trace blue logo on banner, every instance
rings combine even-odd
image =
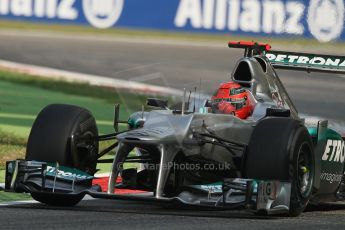
[[[9,20],[27,20],[37,22],[73,24],[84,24],[99,28],[122,27],[131,28],[206,32],[217,33],[225,33],[237,35],[284,36],[288,35],[315,38],[322,42],[326,42],[338,39],[345,40],[344,29],[344,0],[213,0],[147,0],[143,1],[135,0],[0,0],[0,17]]]
[[[107,28],[111,27],[116,23],[120,16],[122,12],[124,3],[124,0],[83,0],[83,11],[86,18],[91,25],[98,28]]]

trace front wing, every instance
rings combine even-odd
[[[234,178],[225,179],[220,183],[205,185],[196,185],[186,186],[186,189],[174,197],[166,197],[156,196],[154,192],[148,192],[137,194],[120,195],[115,193],[111,194],[101,191],[100,186],[91,186],[91,182],[93,177],[79,170],[66,167],[60,167],[56,163],[54,167],[51,163],[18,160],[7,162],[6,168],[5,191],[10,192],[22,192],[50,195],[52,200],[57,196],[71,197],[89,195],[95,198],[114,199],[130,200],[169,203],[176,203],[184,205],[220,209],[238,210],[242,209],[254,212],[264,212],[270,214],[289,213],[291,187],[291,183],[279,181],[268,181],[250,179]]]

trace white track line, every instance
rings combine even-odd
[[[14,201],[2,202],[0,203],[0,207],[5,206],[21,205],[24,204],[31,204],[40,203],[34,200],[20,200],[18,201]],[[5,184],[4,183],[0,183],[0,188],[4,188],[3,189],[5,188]]]
[[[47,78],[62,80],[70,82],[80,82],[87,83],[91,85],[117,89],[123,89],[137,92],[141,93],[145,93],[165,95],[170,95],[181,96],[182,92],[176,89],[165,87],[157,86],[131,81],[129,81],[102,76],[86,74],[68,71],[45,67],[12,62],[0,59],[0,68],[25,74],[34,75]]]
[[[24,200],[22,201],[13,201],[0,203],[0,207],[3,206],[9,206],[18,205],[29,204],[33,204],[40,203],[34,200]]]

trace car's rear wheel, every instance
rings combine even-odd
[[[289,216],[296,216],[303,212],[308,203],[312,193],[314,177],[314,156],[311,138],[305,126],[298,121],[288,118],[267,118],[258,123],[253,132],[246,154],[244,173],[247,178],[263,180],[271,180],[290,181],[292,186],[291,188],[290,207]]]
[[[28,141],[27,147],[26,160],[31,160],[56,163],[57,161],[61,165],[76,168],[93,175],[96,170],[96,166],[98,150],[98,142],[91,137],[98,136],[98,132],[95,120],[91,113],[87,110],[76,106],[59,104],[52,104],[44,108],[37,117],[32,127]],[[39,193],[32,193],[33,198],[38,201],[51,205],[68,206],[72,206],[78,203],[84,196],[74,197],[51,194],[47,195]],[[90,180],[89,186],[92,185]]]

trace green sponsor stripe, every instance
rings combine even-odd
[[[325,68],[332,69],[336,69],[345,70],[345,56],[325,55],[316,54],[300,53],[295,52],[275,51],[270,51],[266,53],[266,56],[272,64],[279,64],[297,66],[308,66]]]
[[[323,136],[322,134],[321,139],[325,140],[329,139],[336,140],[342,140],[342,138],[340,134],[335,131],[331,129],[327,129],[327,131],[323,133]],[[308,128],[308,130],[309,134],[313,137],[317,137],[317,128]]]
[[[64,166],[59,166],[58,169],[57,173],[56,171],[56,167],[57,165],[53,163],[47,163],[47,170],[46,174],[49,176],[55,177],[55,175],[60,178],[68,180],[89,180],[94,178],[94,177],[82,171],[77,169],[71,168]]]

